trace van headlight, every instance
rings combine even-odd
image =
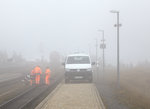
[[[93,70],[90,68],[86,70],[89,72],[91,72]]]

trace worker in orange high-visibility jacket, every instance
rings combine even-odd
[[[30,84],[32,87],[33,81],[34,71],[33,69],[30,73]]]
[[[51,72],[49,67],[47,67],[45,73],[45,84],[48,85],[50,84],[50,74]]]
[[[36,84],[40,84],[40,76],[42,73],[40,66],[36,66],[34,69],[35,81]]]

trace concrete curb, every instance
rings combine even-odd
[[[34,109],[42,109],[44,107],[42,106],[46,106],[45,105],[48,101],[54,94],[62,85],[62,83],[61,83],[48,95],[38,106]]]
[[[103,103],[99,93],[95,85],[94,86],[96,95],[100,104],[101,108],[102,109],[106,109]]]

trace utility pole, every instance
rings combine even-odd
[[[89,52],[90,57],[91,55],[91,46],[92,45],[88,44]]]
[[[105,71],[105,52],[106,44],[103,42],[105,42],[104,35],[104,30],[97,30],[101,32],[102,32],[102,41],[101,39],[102,43],[101,45],[100,43],[100,47],[103,51],[103,57],[102,55],[103,59],[103,74]]]
[[[119,39],[119,34],[120,30],[119,32],[120,28],[119,30],[120,26],[122,26],[119,21],[119,11],[118,11],[113,10],[109,12],[114,13],[118,14],[117,15],[117,24],[113,25],[116,27],[117,27],[117,79],[118,89],[120,86],[120,62],[119,64],[120,60],[120,53],[119,55],[120,51],[120,47],[119,44],[120,46]]]
[[[96,78],[98,81],[98,39],[96,37]]]
[[[40,41],[39,47],[39,51],[41,55],[41,62],[44,62],[44,44],[41,42]]]
[[[96,68],[98,64],[97,62],[98,56],[97,52],[98,54],[98,40],[96,38]]]

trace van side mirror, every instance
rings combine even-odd
[[[92,65],[95,65],[97,63],[93,62],[92,61]]]

